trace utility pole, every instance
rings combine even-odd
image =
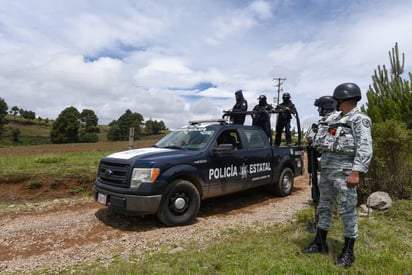
[[[282,90],[281,86],[286,79],[287,78],[275,77],[271,80],[273,81],[277,80],[277,84],[273,86],[276,88],[277,86],[277,93],[276,104],[276,108],[279,104],[280,92]],[[275,115],[275,119],[276,123],[275,125],[277,125],[278,121],[279,115],[277,112]]]
[[[277,84],[273,87],[277,87],[277,105],[279,105],[280,91],[282,90],[281,87],[281,86],[286,79],[287,78],[276,77],[278,78],[274,77],[272,80],[274,81],[275,79],[277,82]]]

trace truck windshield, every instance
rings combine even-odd
[[[165,148],[177,149],[188,150],[192,150],[196,151],[199,150],[203,150],[207,145],[211,139],[215,131],[204,128],[195,127],[193,128],[185,128],[174,131],[170,133],[156,143],[154,147]]]

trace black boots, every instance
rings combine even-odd
[[[349,268],[354,263],[355,259],[353,250],[354,244],[356,239],[352,238],[345,238],[345,243],[343,248],[342,253],[338,258],[336,262],[336,266],[341,266],[345,268]],[[328,231],[317,228],[317,232],[314,241],[307,247],[302,252],[309,253],[328,253],[328,247],[326,241]]]
[[[313,242],[307,247],[303,250],[303,252],[308,253],[328,253],[328,247],[326,241],[326,239],[328,231],[318,228],[317,227],[317,231],[316,236]]]
[[[342,250],[342,253],[338,258],[335,265],[342,266],[345,268],[350,268],[353,262],[354,264],[355,258],[353,250],[355,239],[353,238],[346,238],[345,236],[345,242],[344,246]]]

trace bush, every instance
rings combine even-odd
[[[412,195],[412,152],[411,148],[412,144],[412,130],[408,129],[406,125],[402,122],[393,120],[388,120],[384,122],[374,124],[372,129],[373,145],[373,158],[369,170],[363,185],[362,182],[359,189],[359,197],[360,201],[365,201],[370,192],[379,191],[384,191],[389,193],[393,198],[402,199],[409,199]]]

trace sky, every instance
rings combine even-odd
[[[99,124],[106,125],[120,117],[127,109],[142,114],[145,120],[162,120],[170,130],[185,125],[188,121],[221,118],[223,110],[230,110],[235,103],[234,92],[241,88],[251,110],[257,103],[259,95],[264,94],[274,106],[278,90],[276,78],[285,78],[280,88],[280,96],[285,92],[289,92],[298,111],[303,129],[319,118],[313,103],[317,97],[333,94],[334,87],[345,82],[354,82],[360,86],[363,96],[361,104],[365,104],[366,92],[372,83],[372,76],[379,65],[390,67],[389,52],[398,42],[400,52],[405,54],[405,72],[412,72],[412,1],[360,0],[274,0],[270,1],[222,0],[119,0],[115,1],[103,0],[0,0],[0,97],[5,100],[10,109],[14,106],[34,112],[41,118],[56,119],[65,108],[73,106],[79,110],[92,109],[99,118]]]

